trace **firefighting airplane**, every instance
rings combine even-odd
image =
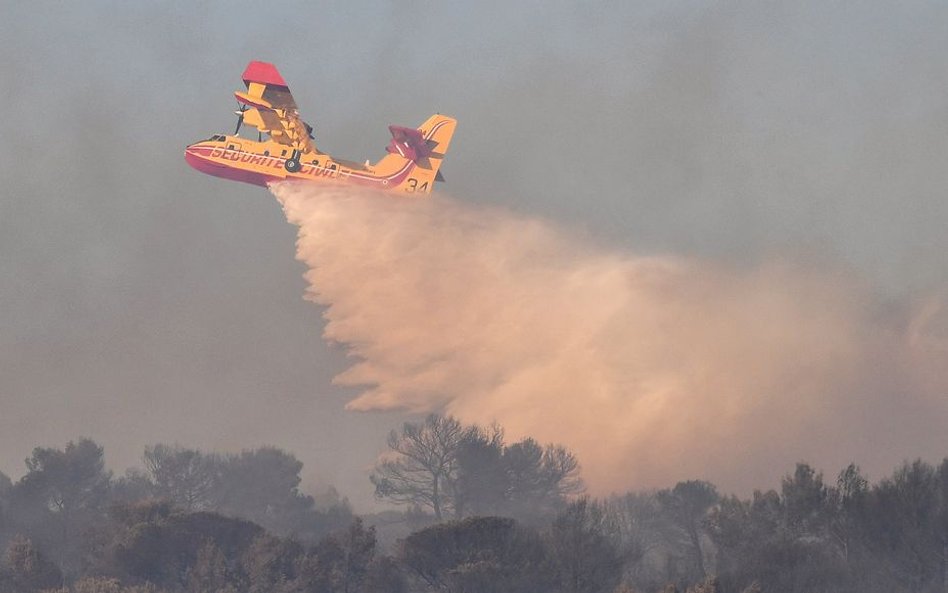
[[[311,126],[300,119],[296,104],[283,78],[272,64],[252,60],[241,76],[248,90],[234,92],[239,106],[237,125],[234,135],[217,135],[187,147],[185,153],[186,162],[196,170],[215,176],[265,186],[271,183],[287,180],[325,181],[352,184],[411,193],[430,193],[435,181],[444,181],[439,170],[456,126],[456,119],[441,115],[433,115],[417,129],[398,126],[388,126],[393,137],[386,149],[388,154],[372,165],[367,159],[364,164],[338,159],[320,151],[315,145]],[[243,124],[258,129],[256,141],[238,135]]]

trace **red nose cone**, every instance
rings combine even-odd
[[[219,147],[201,143],[197,143],[187,147],[185,151],[185,159],[189,166],[203,173],[217,177],[265,187],[270,183],[282,181],[285,176],[269,175],[240,167],[238,162],[234,161],[233,165],[213,159],[220,159],[222,151]],[[282,172],[282,163],[278,171]]]
[[[207,172],[205,168],[208,164],[206,160],[199,156],[198,152],[194,145],[190,145],[185,150],[185,160],[188,164],[188,165],[197,170],[203,172]]]

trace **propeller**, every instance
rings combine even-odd
[[[239,110],[234,112],[238,117],[238,118],[234,134],[235,136],[238,135],[240,129],[244,119],[244,113],[247,107],[247,106],[238,102]]]

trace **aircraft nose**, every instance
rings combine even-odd
[[[200,166],[203,160],[198,153],[197,146],[198,142],[194,144],[189,145],[185,148],[184,155],[185,161],[193,168],[200,170]]]
[[[197,142],[186,146],[185,151],[185,158],[189,160],[199,158],[206,156],[206,145],[202,142]]]

